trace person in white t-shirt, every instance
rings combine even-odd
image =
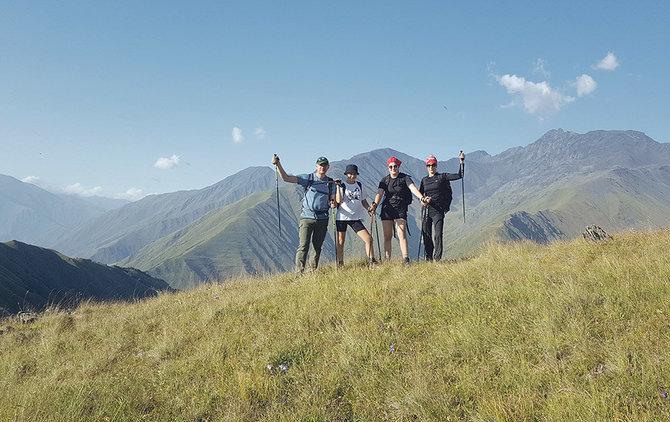
[[[343,265],[344,245],[347,228],[350,226],[365,243],[366,247],[366,254],[371,265],[376,264],[373,248],[371,236],[363,224],[363,219],[367,216],[367,212],[369,205],[365,197],[363,187],[361,183],[356,181],[358,174],[358,167],[352,164],[348,164],[344,173],[347,178],[339,183],[336,192],[336,202],[339,206],[336,215],[337,241],[336,249],[338,265]]]

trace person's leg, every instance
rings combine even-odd
[[[338,231],[337,236],[337,246],[336,253],[337,261],[338,265],[343,265],[343,253],[344,245],[346,237],[346,231],[342,232]]]
[[[343,253],[344,245],[346,237],[346,232],[348,225],[348,221],[342,220],[337,220],[336,223],[337,238],[336,247],[336,260],[338,265],[343,265]]]
[[[434,244],[432,238],[432,232],[433,222],[430,213],[430,208],[426,212],[428,213],[424,218],[422,224],[424,247],[424,255],[426,260],[432,260],[433,258]]]
[[[369,232],[364,227],[355,233],[364,241],[366,248],[366,254],[369,260],[374,258],[374,254],[372,242],[372,239]]]
[[[320,219],[315,221],[315,224],[312,236],[312,245],[314,249],[314,253],[310,260],[310,266],[312,270],[316,270],[318,267],[322,246],[323,243],[326,237],[329,219]]]
[[[394,220],[400,248],[403,258],[408,258],[408,246],[406,234],[406,220],[401,218]]]
[[[433,236],[434,240],[434,258],[437,262],[442,258],[443,244],[443,233],[444,213],[440,211],[436,211],[432,218],[433,222],[433,228],[434,232]]]
[[[391,258],[392,246],[393,230],[394,220],[383,220],[382,223],[383,227],[384,243],[384,248],[386,260]]]
[[[297,249],[295,263],[295,272],[299,274],[303,272],[305,267],[306,259],[307,255],[309,251],[309,243],[312,235],[313,227],[312,220],[305,218],[299,218],[299,245]]]

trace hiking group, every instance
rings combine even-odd
[[[381,204],[380,216],[382,221],[384,242],[384,253],[387,260],[391,258],[393,236],[396,232],[404,264],[410,264],[407,237],[407,212],[414,194],[422,204],[421,239],[424,243],[424,255],[426,260],[441,260],[443,246],[442,241],[444,216],[449,210],[452,199],[451,181],[463,178],[465,154],[461,152],[459,173],[437,173],[437,159],[431,154],[426,160],[427,176],[423,177],[418,189],[409,175],[400,171],[401,161],[393,156],[387,162],[388,174],[379,183],[373,202],[369,204],[362,184],[356,180],[359,174],[357,165],[348,164],[344,172],[345,179],[334,179],[326,175],[330,165],[327,157],[320,157],[316,160],[314,173],[291,175],[286,173],[278,156],[274,155],[272,162],[284,182],[295,183],[305,188],[299,223],[299,241],[295,261],[295,272],[300,275],[305,269],[311,242],[313,249],[308,268],[313,271],[318,267],[322,246],[326,236],[330,209],[335,210],[336,246],[337,265],[344,265],[344,245],[348,226],[365,242],[366,255],[371,267],[376,266],[372,237],[362,222],[368,212],[371,218],[371,231],[377,208]]]

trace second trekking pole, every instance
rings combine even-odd
[[[466,220],[465,217],[465,206],[464,185],[464,161],[465,157],[462,150],[461,150],[459,155],[460,161],[460,167],[462,186],[463,216],[464,224]]]
[[[421,211],[421,226],[419,242],[417,254],[417,261],[419,260],[421,248],[421,243],[423,238],[424,232],[424,228],[426,217],[426,213],[427,207],[423,204]],[[424,248],[425,250],[425,245]]]
[[[275,169],[276,187],[277,203],[278,223],[279,233],[279,237],[281,237],[281,227],[280,206],[279,190],[278,179],[278,168],[276,163],[275,165]],[[276,158],[276,156],[278,155],[274,154]]]
[[[336,219],[336,215],[337,213],[336,208],[333,208],[332,217],[333,215],[333,224],[334,232],[333,237],[335,249],[335,261],[337,266],[339,266],[339,263],[337,253],[338,245],[338,241],[337,236],[338,238]]]
[[[379,260],[380,265],[382,261],[382,253],[380,245],[380,241],[378,227],[378,218],[376,218],[374,219],[375,227],[375,232],[377,240],[378,248]],[[373,216],[374,215],[377,213],[373,212]],[[372,231],[372,226],[371,229]]]

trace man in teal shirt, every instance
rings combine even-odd
[[[314,249],[314,253],[310,260],[310,269],[315,270],[318,266],[322,247],[327,231],[329,215],[329,209],[336,207],[335,197],[334,180],[326,175],[329,165],[327,158],[323,157],[318,158],[315,165],[316,171],[310,174],[290,175],[286,173],[281,164],[279,157],[275,155],[272,160],[272,164],[276,165],[283,181],[301,185],[305,190],[305,195],[302,204],[302,210],[299,221],[299,245],[296,253],[295,266],[296,275],[304,272],[310,240]]]

